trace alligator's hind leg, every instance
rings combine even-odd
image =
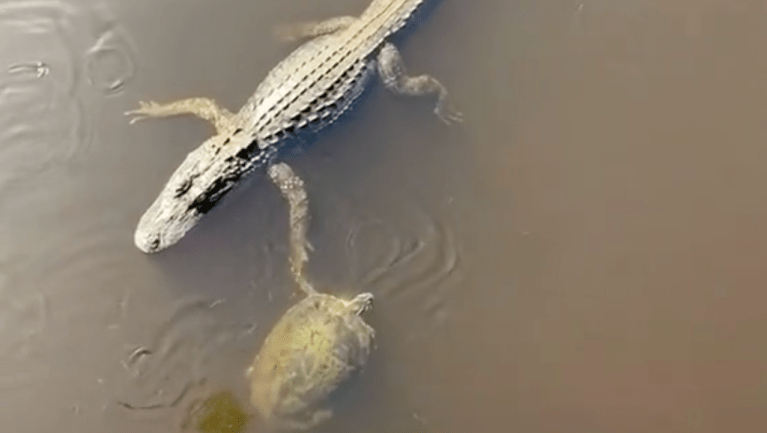
[[[278,163],[269,167],[268,172],[270,177],[280,190],[283,197],[289,204],[289,228],[290,234],[289,239],[291,272],[300,289],[309,295],[316,293],[316,291],[309,282],[305,275],[305,265],[308,260],[307,250],[312,248],[306,238],[309,219],[308,199],[303,182],[286,163]]]
[[[329,420],[333,415],[333,411],[330,409],[321,409],[314,412],[309,420],[305,421],[301,421],[293,419],[288,419],[280,420],[279,424],[286,429],[298,431],[307,431]]]
[[[140,108],[126,112],[124,115],[135,116],[130,122],[131,124],[139,120],[152,117],[156,118],[187,114],[192,114],[213,124],[219,134],[229,130],[233,123],[235,115],[224,108],[218,106],[216,102],[209,98],[198,97],[180,100],[164,104],[159,104],[155,102],[140,102]]]
[[[448,93],[445,87],[436,79],[428,75],[408,76],[402,57],[394,45],[386,43],[382,48],[378,56],[377,63],[378,72],[386,88],[397,94],[415,96],[420,96],[432,94],[437,94],[438,98],[434,111],[441,120],[447,124],[453,121],[458,122],[462,121],[462,114],[449,108],[447,99]]]
[[[274,31],[275,35],[281,40],[292,41],[304,38],[309,38],[333,33],[347,28],[359,18],[351,16],[341,16],[321,21],[313,21],[277,26]]]

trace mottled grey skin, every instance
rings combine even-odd
[[[289,309],[271,330],[247,373],[251,386],[251,403],[269,424],[282,428],[306,430],[332,417],[332,394],[343,384],[360,372],[368,360],[375,331],[359,316],[372,307],[373,294],[362,293],[349,300],[317,292],[304,276],[304,266],[308,260],[306,234],[309,217],[307,196],[302,182],[287,165],[280,163],[270,167],[269,174],[288,203],[290,211],[290,251],[291,272],[298,287],[308,296]]]

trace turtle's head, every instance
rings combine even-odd
[[[197,224],[200,219],[216,205],[223,196],[233,189],[240,179],[258,159],[245,159],[212,141],[222,137],[216,135],[190,153],[173,174],[159,195],[140,219],[134,235],[135,245],[144,253],[157,253],[175,244],[190,230]],[[234,143],[230,143],[231,148],[234,148]]]
[[[358,315],[360,315],[365,312],[372,309],[373,305],[373,300],[374,298],[372,293],[361,293],[356,296],[348,303],[354,312]]]

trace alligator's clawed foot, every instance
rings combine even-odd
[[[448,91],[438,80],[428,75],[409,76],[400,54],[394,45],[387,42],[380,50],[377,61],[377,70],[385,87],[396,94],[414,96],[437,95],[437,101],[434,109],[435,113],[442,122],[448,125],[454,122],[462,122],[463,114],[451,108],[448,99]]]
[[[282,25],[278,25],[274,27],[272,32],[274,38],[281,42],[293,42],[298,40],[302,37],[300,32],[295,25],[289,25],[286,24]]]
[[[321,21],[311,21],[299,23],[278,25],[273,30],[274,36],[279,40],[288,42],[325,35],[344,30],[359,19],[352,16],[340,16]]]
[[[451,125],[453,123],[463,123],[463,116],[462,112],[457,111],[451,108],[447,110],[442,110],[435,108],[434,112],[438,117],[441,121],[447,125]]]
[[[137,116],[129,122],[132,124],[141,119],[151,118],[157,118],[181,115],[194,115],[213,124],[219,134],[235,128],[236,116],[224,108],[218,106],[216,102],[211,98],[199,97],[194,97],[161,104],[152,101],[148,102],[140,102],[140,108],[126,112],[126,115]]]
[[[133,110],[127,111],[123,114],[126,116],[134,116],[129,122],[129,124],[133,124],[139,121],[152,117],[159,117],[159,111],[160,105],[153,101],[147,102],[139,101],[140,108]]]

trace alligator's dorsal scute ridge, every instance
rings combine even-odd
[[[168,181],[164,189],[140,220],[134,238],[137,247],[147,253],[159,252],[177,242],[209,211],[251,171],[268,165],[274,160],[283,144],[303,132],[314,133],[331,124],[346,111],[364,90],[370,78],[377,72],[386,87],[395,93],[406,95],[437,95],[437,102],[434,111],[445,123],[460,120],[460,114],[447,108],[447,91],[441,83],[428,75],[408,76],[398,50],[385,39],[404,26],[424,0],[374,0],[359,17],[338,17],[319,22],[306,23],[288,27],[293,37],[308,39],[271,70],[241,109],[235,114],[221,108],[210,98],[191,98],[163,104],[142,103],[140,108],[127,113],[138,118],[193,114],[211,122],[216,128],[216,134],[190,153]]]

